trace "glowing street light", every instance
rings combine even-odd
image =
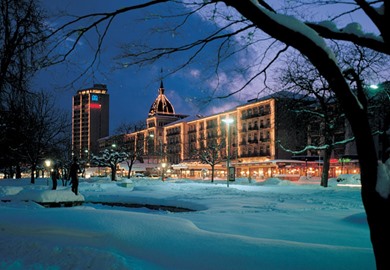
[[[369,88],[374,91],[376,92],[376,94],[380,92],[384,92],[387,96],[389,99],[390,101],[390,95],[388,91],[389,90],[388,85],[389,85],[387,81],[386,83],[378,84],[373,84],[369,85]]]
[[[231,144],[230,129],[230,124],[231,124],[235,121],[231,118],[226,117],[226,118],[222,120],[227,126],[227,135],[228,139],[227,152],[227,160],[226,164],[227,170],[227,187],[229,187],[230,173],[230,148]]]
[[[159,137],[157,138],[160,146],[160,160],[162,163],[163,159],[163,145],[162,141]],[[150,138],[154,138],[155,137],[154,134],[150,134],[149,136]]]
[[[49,175],[48,175],[50,178],[50,173],[51,167],[50,169],[51,165],[51,161],[52,160],[48,159],[44,161],[46,167]],[[48,180],[49,181],[47,177],[47,185],[49,185],[49,184]]]
[[[45,159],[45,166],[49,168],[50,168],[51,164],[51,160],[47,159],[46,161]]]
[[[162,167],[161,180],[164,181],[164,175],[165,169],[167,165],[164,161],[161,165]]]
[[[89,150],[87,149],[85,149],[84,152],[85,153],[86,165],[89,166],[90,159]]]
[[[383,92],[387,97],[388,101],[387,102],[382,104],[381,106],[385,111],[382,115],[381,113],[382,121],[383,125],[381,134],[382,148],[382,162],[387,162],[385,161],[389,158],[388,145],[389,145],[388,132],[385,132],[389,129],[390,125],[390,113],[388,109],[388,104],[390,101],[390,81],[388,81],[378,84],[373,84],[368,87],[372,90],[371,92],[375,95],[382,94],[383,96]],[[382,99],[381,97],[381,101],[385,101]]]
[[[375,84],[371,84],[369,87],[374,90],[380,89],[379,88],[379,86]]]

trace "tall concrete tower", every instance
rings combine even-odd
[[[107,93],[107,87],[103,84],[94,84],[93,88],[83,89],[79,90],[72,100],[72,153],[77,157],[81,159],[88,159],[91,153],[97,154],[98,150],[98,139],[105,137],[109,135],[109,96]]]

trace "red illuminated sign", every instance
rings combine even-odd
[[[96,103],[91,103],[90,106],[91,109],[100,109],[101,107],[101,105]]]

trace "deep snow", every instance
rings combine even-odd
[[[331,180],[329,188],[321,188],[317,180],[293,182],[270,179],[264,182],[250,182],[246,179],[238,179],[227,188],[225,181],[193,181],[178,179],[164,182],[154,179],[135,179],[125,188],[122,181],[112,182],[107,178],[80,180],[80,196],[75,196],[68,187],[60,187],[53,192],[45,179],[38,179],[35,185],[29,184],[29,179],[15,180],[0,180],[0,269],[301,269],[376,269],[369,236],[369,232],[358,186],[337,186],[337,181]],[[158,211],[145,208],[112,207],[95,203],[102,202],[173,206],[187,208],[197,211],[175,213],[162,210]],[[46,208],[33,201],[67,201],[84,201],[83,206],[54,208]]]

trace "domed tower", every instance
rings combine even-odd
[[[148,117],[153,117],[157,115],[174,115],[175,111],[173,106],[164,93],[165,90],[163,85],[163,81],[162,80],[160,86],[159,90],[159,94],[156,99],[151,106],[150,110],[149,111]]]
[[[157,127],[155,128],[162,129],[166,125],[183,118],[187,117],[187,115],[176,114],[173,106],[164,93],[165,89],[164,88],[163,81],[161,80],[160,88],[159,88],[157,97],[151,106],[148,114],[148,118],[146,120],[147,124],[147,128],[152,128]]]

